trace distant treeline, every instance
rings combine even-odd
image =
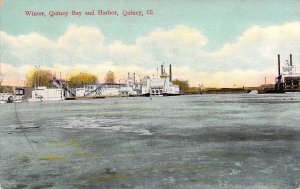
[[[56,76],[50,71],[37,68],[36,69],[32,70],[27,74],[26,81],[26,86],[34,88],[39,86],[52,87],[52,85],[51,81],[54,79],[59,79],[54,77]],[[85,85],[90,85],[97,84],[98,82],[98,78],[93,74],[89,73],[85,73],[79,72],[81,73],[74,74],[67,78],[66,85],[71,88],[76,87],[81,87]],[[115,83],[115,79],[116,79],[115,75],[112,71],[108,71],[104,79],[106,83]]]

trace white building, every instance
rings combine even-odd
[[[64,93],[63,89],[56,88],[38,87],[38,88],[32,91],[32,98],[28,100],[31,101],[55,101],[64,100]]]
[[[14,89],[14,93],[0,93],[0,101],[1,103],[5,103],[9,101],[9,97],[11,101],[12,99],[12,102],[22,102],[24,99],[23,98],[25,94],[25,89],[23,88],[17,87]]]
[[[84,88],[76,88],[75,91],[76,97],[81,97],[85,96],[86,90],[86,88],[82,87]]]
[[[12,96],[12,97],[15,96],[11,93],[0,93],[0,103],[5,103],[9,100],[7,99]]]
[[[103,87],[100,91],[100,96],[119,96],[120,94],[120,92],[118,88],[110,87],[105,87],[105,88]]]

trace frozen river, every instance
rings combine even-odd
[[[237,95],[210,95],[142,98],[119,98],[54,102],[5,104],[0,104],[0,188],[67,188],[127,188],[146,189],[170,188],[245,189],[296,189],[300,183],[300,94],[262,95],[239,94]]]

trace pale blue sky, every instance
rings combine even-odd
[[[244,30],[254,25],[266,26],[273,25],[279,25],[288,22],[299,21],[300,17],[299,11],[300,3],[296,0],[183,0],[167,0],[163,1],[157,0],[53,0],[49,1],[41,0],[5,0],[1,12],[1,30],[13,35],[27,34],[31,32],[37,32],[53,40],[55,40],[64,33],[67,27],[71,24],[90,26],[96,26],[103,32],[106,38],[106,42],[109,43],[115,40],[120,40],[126,43],[132,43],[136,38],[146,34],[156,28],[169,29],[178,25],[183,25],[200,30],[208,39],[207,50],[215,49],[221,47],[225,42],[229,42],[236,39]],[[74,10],[79,10],[86,11],[94,9],[104,9],[119,10],[119,14],[124,9],[128,10],[133,9],[153,9],[155,14],[153,17],[121,17],[117,18],[111,17],[84,17],[78,18],[74,17],[60,18],[38,18],[24,16],[24,10],[41,10],[47,12],[53,10]]]

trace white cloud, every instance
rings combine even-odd
[[[219,64],[221,68],[227,68],[232,69],[233,67],[239,69],[249,69],[262,70],[271,69],[276,70],[277,54],[281,54],[283,58],[288,58],[288,54],[294,54],[295,56],[299,56],[300,50],[300,22],[295,22],[277,26],[272,26],[263,28],[259,26],[254,26],[247,30],[238,38],[236,42],[229,43],[225,44],[221,49],[213,53],[212,54],[211,59]]]
[[[113,43],[107,46],[108,53],[106,57],[116,65],[130,66],[131,65],[140,65],[140,63],[144,63],[149,64],[149,59],[151,62],[151,58],[150,54],[143,50],[140,46],[134,45],[127,45],[123,43],[120,41],[114,41]]]
[[[36,64],[40,62],[44,62],[47,58],[47,53],[54,51],[54,43],[37,33],[31,33],[27,35],[22,35],[14,37],[15,36],[11,36],[4,32],[0,32],[1,56],[1,61],[6,61],[13,65],[17,65]]]
[[[82,26],[70,25],[64,35],[59,38],[57,44],[57,49],[63,50],[65,52],[73,54],[78,53],[82,54],[87,53],[102,53],[104,49],[104,36],[102,32],[97,28],[93,27]]]
[[[277,72],[277,54],[280,53],[283,59],[287,59],[291,52],[294,56],[294,62],[299,64],[300,54],[300,22],[294,22],[281,25],[268,27],[254,26],[248,29],[235,41],[224,44],[222,48],[212,52],[206,52],[204,48],[208,40],[201,32],[195,29],[184,26],[178,26],[169,30],[157,29],[142,37],[136,39],[134,43],[130,44],[126,44],[121,41],[115,41],[109,44],[105,44],[105,37],[99,28],[93,27],[70,25],[66,31],[57,41],[53,41],[37,33],[31,33],[27,35],[12,36],[4,32],[0,32],[1,48],[1,60],[4,73],[7,81],[13,82],[13,75],[25,79],[26,72],[35,65],[42,65],[42,67],[56,71],[57,73],[64,72],[64,75],[77,71],[91,72],[98,75],[100,82],[108,70],[114,71],[121,80],[127,75],[127,72],[135,72],[142,77],[146,75],[156,75],[156,68],[164,61],[167,65],[172,63],[174,70],[174,78],[188,79],[192,85],[197,85],[202,82],[207,85],[221,86],[246,85],[257,85],[263,82],[264,75],[267,75],[271,81]]]
[[[166,31],[161,29],[157,29],[151,32],[146,36],[136,39],[136,45],[143,49],[151,54],[154,63],[156,61],[171,63],[174,65],[190,65],[197,64],[197,56],[202,53],[204,53],[203,48],[207,42],[207,38],[199,31],[195,29],[184,26],[178,26]]]

